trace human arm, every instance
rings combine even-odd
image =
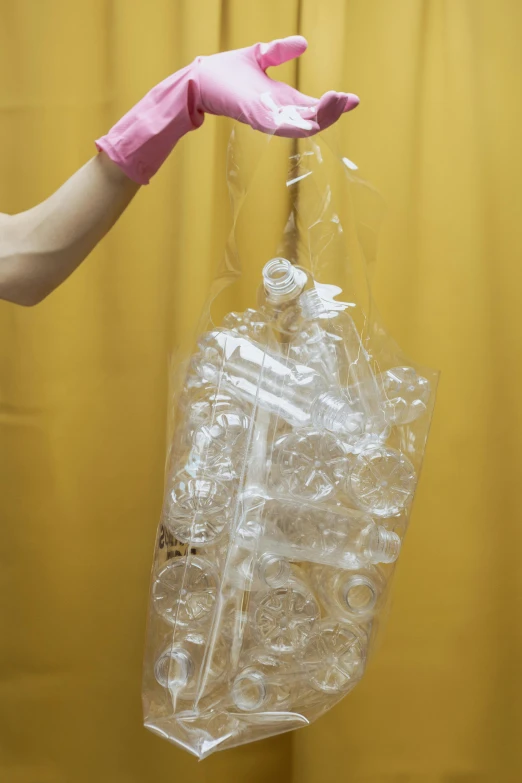
[[[319,100],[305,95],[285,83],[272,80],[266,73],[267,68],[284,63],[303,54],[308,44],[300,35],[287,38],[195,59],[192,63],[158,84],[105,135],[96,141],[99,153],[45,201],[32,209],[15,216],[0,215],[0,298],[24,305],[37,304],[66,279],[88,255],[121,215],[141,185],[149,182],[183,135],[201,126],[206,113],[230,117],[266,133],[290,137],[310,136],[334,123],[343,113],[356,107],[359,99],[351,93],[326,92]]]
[[[0,298],[26,306],[37,304],[62,283],[82,262],[116,222],[141,186],[127,177],[104,153],[100,153],[88,162],[46,200],[33,208],[17,215],[0,215]]]

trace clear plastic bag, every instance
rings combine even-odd
[[[234,129],[228,152],[228,180],[233,220],[223,266],[214,281],[192,351],[175,361],[170,402],[171,422],[163,509],[154,559],[143,686],[145,725],[198,757],[307,725],[333,706],[361,680],[385,612],[390,583],[407,525],[430,425],[437,375],[406,360],[380,323],[370,295],[368,269],[379,211],[375,192],[353,174],[354,165],[334,152],[324,137],[298,141],[265,139],[242,128]],[[243,308],[229,312],[230,289]],[[287,216],[286,225],[277,225],[274,205]]]

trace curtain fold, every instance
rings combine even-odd
[[[12,783],[143,783],[157,780],[298,783],[505,783],[522,778],[522,680],[520,676],[522,581],[518,488],[522,419],[520,415],[521,261],[522,5],[516,0],[262,0],[74,0],[0,0],[0,212],[20,212],[46,197],[94,153],[93,141],[159,80],[201,54],[301,32],[311,45],[300,63],[283,65],[276,74],[312,95],[336,88],[359,93],[362,105],[339,123],[339,144],[386,199],[388,208],[380,239],[373,294],[388,329],[415,360],[442,369],[438,403],[412,522],[397,572],[394,605],[384,642],[360,686],[329,714],[305,730],[216,755],[202,764],[145,731],[141,724],[140,679],[150,562],[162,497],[168,356],[176,346],[187,344],[224,247],[228,217],[225,181],[227,127],[211,116],[198,133],[190,134],[79,271],[45,302],[29,310],[0,302],[0,780]],[[286,215],[280,202],[252,228],[252,248]],[[239,307],[253,291],[256,274],[247,264],[242,282],[229,294],[230,307]]]

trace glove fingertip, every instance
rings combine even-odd
[[[306,51],[308,44],[307,40],[302,36],[296,35],[274,40],[267,44],[258,44],[258,62],[265,71],[268,67],[280,65],[298,57]]]
[[[356,108],[360,103],[360,99],[357,95],[350,93],[345,94],[346,101],[344,111],[345,112],[351,111],[351,110]]]
[[[317,110],[317,115],[319,123],[323,126],[325,120],[329,124],[337,119],[342,114],[345,109],[346,103],[346,99],[344,95],[332,91],[325,93],[321,98]]]
[[[292,47],[294,51],[299,52],[300,55],[305,52],[308,47],[308,41],[304,36],[300,35],[293,35],[281,40]]]

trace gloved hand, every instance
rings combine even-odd
[[[304,95],[287,84],[270,79],[265,72],[268,67],[281,64],[301,55],[307,48],[306,39],[301,36],[293,36],[266,44],[259,43],[250,47],[197,58],[188,66],[170,76],[155,87],[112,128],[109,133],[96,141],[97,150],[103,150],[133,181],[146,185],[168,156],[179,139],[188,132],[201,126],[205,113],[231,117],[265,133],[291,137],[310,136],[330,126],[345,112],[355,108],[360,102],[356,95],[331,91],[324,94],[320,100]]]

